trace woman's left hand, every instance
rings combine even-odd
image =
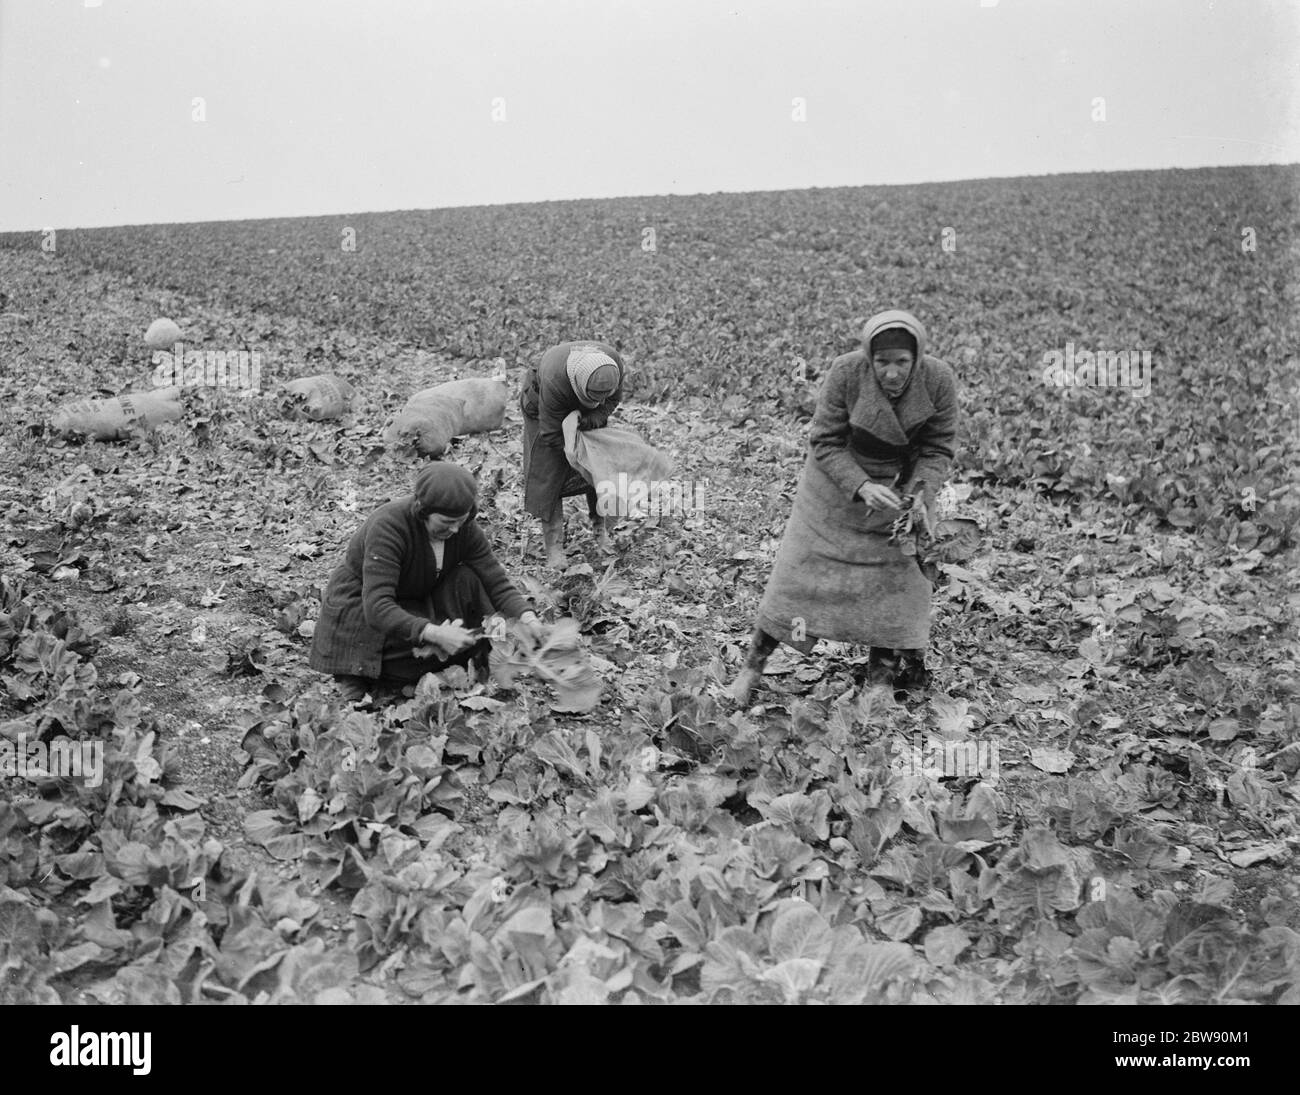
[[[520,628],[533,644],[538,645],[545,640],[546,627],[532,610],[523,613],[519,618],[518,623]]]

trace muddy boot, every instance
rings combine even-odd
[[[733,701],[740,706],[748,706],[753,690],[761,680],[763,667],[778,644],[778,640],[756,627],[745,664],[728,691]]]
[[[608,530],[608,520],[605,516],[595,515],[591,517],[596,549],[603,556],[609,556],[614,554],[614,550]]]
[[[561,512],[551,521],[543,524],[543,541],[546,554],[546,566],[563,571],[567,566],[567,558],[564,548],[564,520]]]
[[[739,706],[748,707],[753,690],[761,680],[761,670],[750,668],[746,666],[739,673],[728,691],[731,698]]]
[[[919,697],[930,685],[930,674],[925,665],[924,650],[900,650],[899,666],[894,685],[896,697],[902,698],[909,695],[913,698]]]
[[[869,654],[866,677],[866,685],[870,688],[882,688],[892,692],[898,670],[898,660],[893,649],[871,647]]]

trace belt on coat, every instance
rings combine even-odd
[[[899,448],[884,452],[879,449],[869,452],[854,444],[850,439],[847,447],[864,473],[875,478],[885,478],[897,473],[897,482],[903,484],[909,483],[916,463],[916,454],[910,449]]]

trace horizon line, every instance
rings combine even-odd
[[[1187,166],[1141,167],[1109,170],[1044,172],[1014,175],[992,175],[886,183],[857,183],[759,189],[725,190],[608,195],[425,206],[408,206],[378,209],[300,213],[217,219],[89,224],[66,226],[43,224],[38,227],[0,229],[0,238],[47,231],[96,231],[108,229],[235,224],[288,220],[316,219],[350,216],[369,216],[399,213],[423,213],[456,210],[490,209],[575,202],[608,202],[638,199],[697,198],[720,195],[783,194],[838,190],[898,189],[905,187],[957,185],[967,183],[1181,171],[1208,171],[1262,168],[1300,168],[1300,161],[1287,161]]]

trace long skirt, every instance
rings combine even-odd
[[[589,516],[596,516],[597,493],[592,485],[569,463],[563,452],[541,443],[539,439],[540,425],[536,415],[529,415],[524,398],[520,397],[524,428],[523,455],[523,478],[525,486],[525,510],[543,521],[552,520],[565,497],[586,495]]]
[[[889,528],[896,513],[884,511],[869,513],[859,499],[848,500],[811,455],[802,475],[791,514],[757,616],[760,629],[807,654],[818,638],[892,649],[923,649],[928,645],[932,587],[913,556],[904,555],[899,545],[889,543]]]

